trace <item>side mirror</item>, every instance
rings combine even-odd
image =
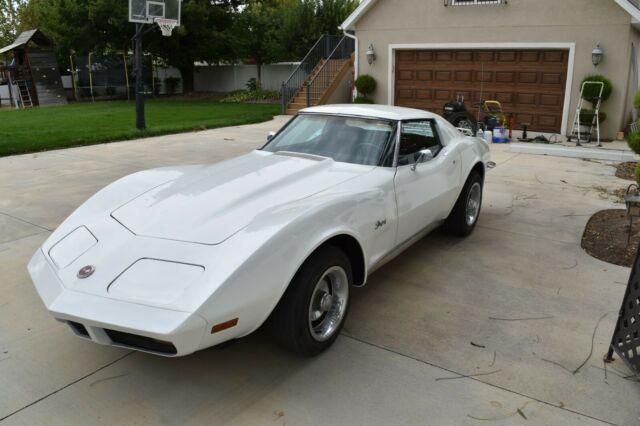
[[[418,164],[430,161],[434,158],[434,154],[429,148],[419,151],[419,155],[415,162],[411,165],[411,170],[414,171],[416,170]]]
[[[272,131],[269,131],[267,137],[267,141],[270,141],[275,136],[276,132]]]

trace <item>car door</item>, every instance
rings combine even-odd
[[[453,205],[459,186],[461,168],[459,154],[447,133],[439,131],[436,119],[423,119],[402,122],[396,158],[396,173],[394,179],[398,216],[398,228],[396,244],[401,244],[434,222],[444,219]],[[433,152],[433,158],[416,164],[420,159],[420,151],[428,148]]]

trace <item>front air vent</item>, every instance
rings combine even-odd
[[[178,352],[172,343],[152,338],[132,334],[113,330],[105,329],[105,332],[114,343],[136,349],[149,351],[169,355],[174,355]]]
[[[71,328],[75,334],[80,336],[89,338],[90,337],[88,332],[85,326],[82,324],[72,321],[68,321],[68,323]]]

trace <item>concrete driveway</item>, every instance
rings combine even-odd
[[[630,374],[619,359],[605,368],[601,358],[606,351],[630,269],[598,261],[580,250],[580,237],[589,215],[603,208],[620,207],[603,191],[625,186],[608,163],[510,153],[503,145],[492,148],[497,167],[487,177],[483,212],[473,236],[461,240],[433,233],[370,277],[367,287],[354,290],[352,309],[343,334],[329,351],[314,359],[298,359],[279,349],[259,332],[227,348],[205,350],[185,358],[169,359],[101,346],[74,337],[66,325],[51,320],[27,276],[26,263],[51,231],[88,196],[117,178],[142,169],[166,165],[215,162],[261,146],[268,131],[281,127],[285,117],[267,123],[0,159],[0,423],[9,425],[66,424],[345,424],[563,424],[638,424],[640,415],[640,384],[625,377]]]

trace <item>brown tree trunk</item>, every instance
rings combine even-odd
[[[192,62],[191,64],[185,64],[178,67],[181,74],[182,80],[182,85],[183,93],[190,93],[194,91],[194,77],[195,67]]]

